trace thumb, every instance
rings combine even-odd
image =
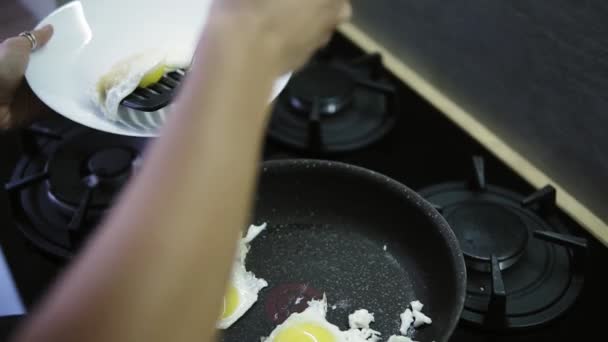
[[[53,35],[53,28],[51,25],[47,25],[39,29],[32,31],[32,33],[36,38],[38,43],[38,47],[42,47],[43,46],[50,40],[52,35]]]

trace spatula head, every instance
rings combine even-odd
[[[179,69],[163,76],[157,83],[145,88],[138,88],[128,96],[121,102],[121,105],[135,110],[147,112],[153,112],[165,107],[173,100],[179,86],[185,75],[185,70]]]

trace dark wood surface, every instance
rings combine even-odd
[[[606,222],[608,218],[608,148],[608,2],[601,0],[564,0],[542,1],[512,0],[482,1],[467,0],[455,1],[429,0],[354,0],[356,25],[404,61],[470,113],[564,188]]]

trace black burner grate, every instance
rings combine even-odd
[[[586,240],[569,235],[569,231],[556,220],[551,219],[555,209],[555,189],[548,186],[527,197],[486,183],[483,158],[475,157],[473,161],[473,176],[471,181],[440,184],[421,190],[421,194],[434,205],[446,219],[454,231],[464,252],[468,276],[467,295],[462,320],[489,330],[509,330],[542,326],[560,316],[575,303],[583,284],[584,265],[586,258]]]
[[[269,129],[269,136],[275,140],[297,149],[317,154],[350,151],[364,147],[382,138],[394,125],[396,116],[395,87],[382,74],[382,61],[379,54],[366,55],[354,61],[332,60],[320,53],[306,66],[294,75],[276,102]]]
[[[10,182],[4,187],[9,191],[12,207],[21,231],[34,245],[55,256],[70,257],[76,252],[131,175],[145,143],[145,139],[118,136],[74,125],[66,125],[54,131],[48,128],[32,127],[24,131],[22,138],[22,144],[26,153],[20,160]]]

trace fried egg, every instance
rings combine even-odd
[[[415,342],[417,341],[413,341],[411,338],[404,336],[392,335],[388,340],[387,342]]]
[[[412,309],[412,311],[422,311],[424,304],[422,304],[419,300],[415,300],[410,303],[410,305]]]
[[[146,51],[128,57],[115,63],[108,71],[99,77],[92,92],[92,101],[101,111],[105,117],[113,121],[118,120],[118,111],[121,101],[132,93],[137,87],[146,87],[159,81],[168,70],[166,59],[164,55],[158,51]]]
[[[421,312],[424,306],[420,301],[416,300],[410,303],[411,309],[407,308],[400,316],[402,323],[400,329],[400,331],[403,335],[407,334],[411,326],[418,328],[426,324],[432,324],[432,319]]]
[[[345,337],[344,341],[349,342],[378,342],[380,339],[380,332],[367,328],[361,329],[351,329],[344,332],[344,337]]]
[[[237,252],[232,271],[231,278],[223,299],[223,306],[221,315],[217,323],[218,329],[226,329],[232,325],[248,311],[258,299],[258,292],[269,284],[263,279],[258,278],[251,272],[246,270],[245,265],[246,256],[249,251],[251,242],[266,228],[266,224],[259,226],[251,225],[245,237],[240,240],[237,248]]]
[[[342,331],[336,325],[332,324],[326,320],[327,304],[325,296],[322,300],[311,300],[307,309],[300,313],[295,313],[289,316],[288,319],[274,329],[264,342],[333,342],[346,341]]]
[[[275,328],[264,342],[374,342],[379,340],[380,333],[368,328],[352,328],[342,332],[339,327],[327,321],[326,317],[327,309],[327,300],[325,296],[320,300],[311,300],[307,309],[300,313],[295,313],[289,316],[287,320]]]
[[[349,321],[349,325],[351,329],[369,329],[371,323],[375,321],[374,314],[369,312],[365,309],[359,309],[348,316]]]
[[[414,319],[412,310],[408,308],[400,315],[401,321],[401,325],[400,330],[401,334],[406,335],[414,322]]]

